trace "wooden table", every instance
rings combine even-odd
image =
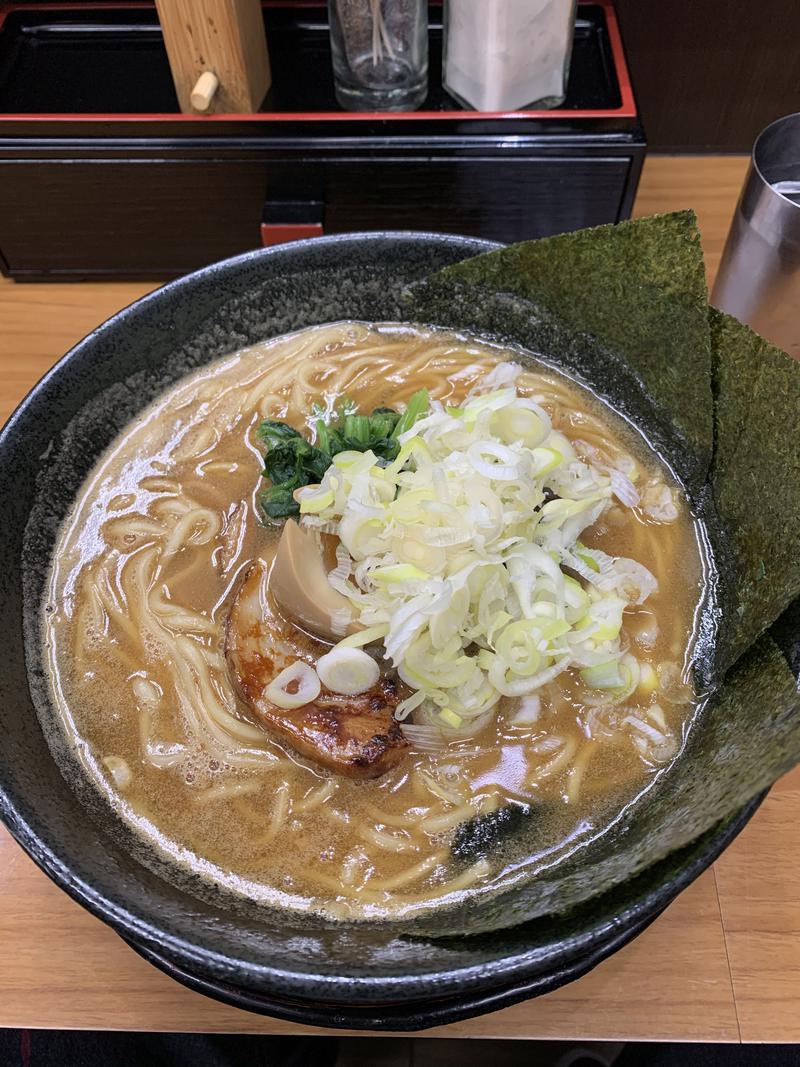
[[[429,1031],[432,1036],[800,1042],[800,769],[780,780],[749,826],[713,867],[684,892],[642,936],[582,979],[547,996],[484,1017]],[[0,831],[0,1025],[13,1027],[104,1028],[293,1034],[322,1032],[236,1010],[187,991],[146,964],[109,929],[81,909],[39,872],[4,831]],[[3,419],[52,362],[100,321],[153,287],[142,283],[106,283],[21,285],[0,281],[0,415]],[[714,274],[746,164],[740,157],[654,158],[647,161],[636,207],[637,215],[693,206],[699,215],[710,275]]]

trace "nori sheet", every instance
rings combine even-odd
[[[714,664],[699,673],[711,694],[692,727],[680,758],[626,814],[616,831],[496,899],[476,898],[451,912],[437,914],[436,935],[498,928],[548,914],[567,912],[644,871],[725,822],[800,760],[800,600],[800,548],[800,365],[745,326],[708,306],[699,240],[693,213],[682,212],[511,246],[450,267],[410,290],[409,305],[415,319],[468,330],[522,346],[590,386],[635,423],[675,470],[707,535],[716,569],[713,595],[706,605],[705,654]],[[765,631],[784,612],[774,630],[777,645]],[[520,854],[525,854],[525,828],[519,835]]]
[[[715,449],[711,479],[717,513],[728,531],[733,560],[731,622],[719,659],[722,666],[733,663],[800,593],[800,364],[735,319],[712,308],[710,313],[715,404]]]
[[[476,297],[476,286],[451,277],[439,275],[410,287],[407,297],[407,318],[411,321],[426,322],[463,331],[510,345],[521,346],[520,361],[526,363],[526,352],[566,373],[608,401],[635,426],[646,428],[647,439],[668,462],[682,482],[696,495],[703,489],[706,474],[697,457],[687,446],[665,405],[657,403],[634,369],[622,358],[592,335],[569,328],[547,308],[516,295],[480,287],[480,296]]]
[[[448,267],[439,276],[521,296],[551,311],[569,330],[589,334],[612,351],[639,377],[650,397],[664,410],[695,459],[695,474],[704,479],[711,459],[713,441],[710,342],[707,293],[703,255],[694,212],[684,211],[586,229],[549,238],[519,243]]]

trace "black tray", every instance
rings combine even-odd
[[[2,4],[0,0],[0,202],[10,207],[0,215],[0,272],[20,280],[115,277],[171,277],[256,246],[318,233],[418,229],[472,235],[510,242],[628,218],[646,149],[611,0],[580,4],[566,103],[556,110],[490,114],[463,109],[441,88],[441,4],[431,4],[430,93],[419,112],[355,113],[339,109],[334,98],[326,3],[276,0],[263,6],[275,86],[257,113],[202,116],[179,112],[154,4],[123,1]]]
[[[27,114],[163,114],[179,110],[159,23],[154,9],[115,7],[72,10],[66,3],[62,10],[11,10],[0,28],[0,113]],[[262,106],[261,112],[319,112],[339,110],[333,90],[326,6],[299,8],[268,6],[264,10],[273,74],[273,87]],[[606,110],[620,107],[621,96],[602,6],[588,3],[579,7],[566,102],[561,110]],[[441,87],[442,32],[440,13],[433,9],[430,30],[430,90],[422,111],[457,111],[462,109]]]

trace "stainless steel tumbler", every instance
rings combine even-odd
[[[711,299],[712,304],[747,323],[768,340],[800,360],[800,112],[777,120],[763,130],[755,142],[750,166],[726,243]]]

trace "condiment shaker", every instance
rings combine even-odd
[[[488,112],[512,111],[528,107],[551,108],[559,106],[565,99],[576,13],[576,0],[445,0],[445,28],[444,84],[447,91],[466,107]]]

